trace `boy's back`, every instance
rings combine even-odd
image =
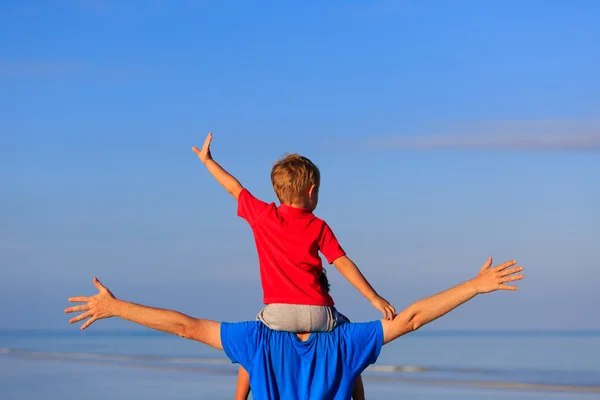
[[[238,215],[249,223],[253,231],[259,258],[261,278],[263,286],[265,304],[279,303],[334,306],[333,300],[319,280],[322,270],[322,262],[318,251],[324,255],[329,263],[345,255],[335,236],[327,224],[312,213],[309,209],[297,208],[283,204],[278,207],[273,203],[268,204],[254,197],[247,189],[243,189],[238,196]]]

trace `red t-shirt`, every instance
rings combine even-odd
[[[330,264],[345,254],[328,225],[308,210],[282,205],[278,207],[273,203],[268,204],[256,198],[247,190],[243,189],[238,198],[238,215],[246,220],[252,228],[257,248],[263,292],[263,302],[267,304],[276,303],[333,306],[334,301],[318,281],[322,271],[322,262],[318,252],[322,253]]]

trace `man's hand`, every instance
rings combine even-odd
[[[212,160],[212,156],[210,150],[210,146],[212,138],[212,133],[208,133],[208,134],[203,145],[202,149],[198,149],[197,147],[193,146],[192,149],[201,161],[202,161],[205,165],[208,160]]]
[[[117,300],[113,294],[104,286],[100,282],[95,276],[93,282],[96,287],[99,291],[97,295],[89,297],[72,297],[68,299],[69,302],[80,303],[87,303],[84,305],[73,306],[65,309],[65,313],[82,312],[81,314],[69,320],[70,324],[90,318],[90,319],[81,326],[81,330],[84,330],[97,320],[112,317],[114,316],[114,306]]]
[[[514,275],[514,274],[523,270],[523,267],[520,266],[509,268],[516,264],[516,261],[512,261],[506,262],[498,266],[491,268],[492,262],[492,258],[490,257],[480,270],[477,276],[471,281],[475,286],[478,294],[487,293],[498,290],[518,290],[517,286],[507,285],[506,283],[523,279],[523,274]]]
[[[392,320],[396,314],[395,308],[386,300],[378,295],[372,300],[371,299],[371,304],[377,309],[382,312],[386,320]]]

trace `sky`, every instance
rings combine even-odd
[[[119,298],[158,307],[173,308],[194,316],[229,321],[253,319],[263,303],[252,230],[236,214],[236,202],[214,181],[190,149],[213,131],[213,157],[259,198],[276,201],[269,179],[272,162],[289,151],[311,158],[321,169],[322,183],[316,215],[326,220],[348,253],[379,293],[398,309],[473,277],[489,255],[497,262],[515,259],[527,269],[519,291],[482,295],[424,330],[534,330],[599,329],[600,233],[600,33],[600,3],[593,1],[340,1],[265,2],[225,1],[8,0],[0,2],[0,329],[71,329],[63,312],[69,296],[95,294],[91,279],[96,275]],[[378,319],[380,315],[331,265],[327,267],[337,308],[354,321]],[[134,325],[114,319],[96,324],[96,329],[131,329]]]

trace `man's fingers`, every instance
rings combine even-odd
[[[89,302],[90,298],[91,297],[86,297],[80,296],[78,297],[72,297],[68,298],[68,301],[71,302]]]
[[[390,305],[390,309],[392,314],[392,318],[396,315],[396,311],[394,307]]]
[[[506,262],[497,266],[493,268],[496,272],[501,271],[516,264],[516,260],[513,260]]]
[[[88,311],[88,305],[83,305],[79,306],[75,306],[65,309],[65,313],[71,313],[75,312]]]
[[[518,290],[518,287],[516,286],[507,285],[503,284],[501,284],[498,286],[498,290],[510,290],[514,291]]]
[[[107,290],[107,288],[99,281],[97,277],[94,277],[93,280],[93,282],[96,287],[99,291]]]
[[[198,156],[200,153],[200,149],[196,148],[198,147],[192,146],[192,148],[193,152],[195,152]]]
[[[93,314],[89,311],[85,313],[83,313],[69,320],[69,323],[73,323],[78,322],[84,319],[89,318]]]
[[[97,320],[97,318],[95,317],[93,317],[87,321],[82,325],[80,329],[83,330],[84,330]]]
[[[480,270],[481,271],[488,269],[492,264],[493,260],[492,261],[492,257],[489,257],[487,261],[484,264]]]
[[[511,282],[519,280],[522,280],[524,277],[523,273],[519,275],[507,276],[500,279],[499,281],[500,283]]]
[[[502,277],[506,276],[522,271],[524,268],[521,266],[511,268],[502,270],[499,275]]]

